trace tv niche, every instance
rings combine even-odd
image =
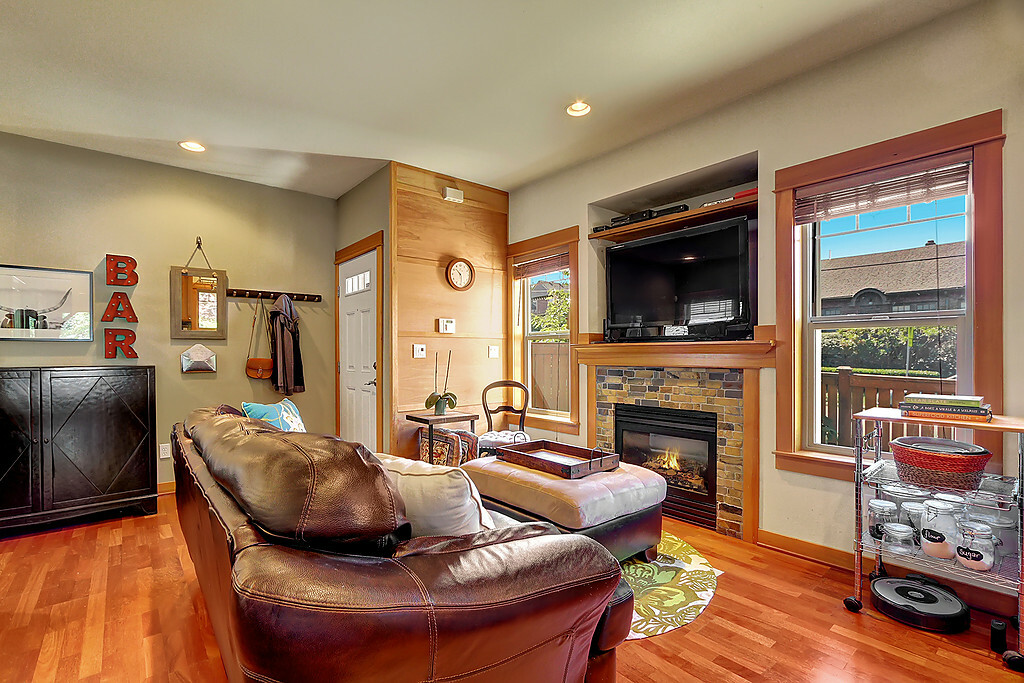
[[[603,328],[606,342],[712,340],[739,340],[752,338],[756,319],[756,249],[757,219],[752,217],[738,217],[611,246],[606,249],[606,275],[608,314]]]

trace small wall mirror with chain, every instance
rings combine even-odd
[[[226,271],[212,268],[203,248],[201,238],[197,237],[194,251],[184,266],[170,266],[170,338],[175,339],[227,339],[227,309],[226,292],[228,284]],[[196,253],[201,253],[208,268],[190,267]]]

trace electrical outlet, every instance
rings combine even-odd
[[[495,345],[488,345],[488,358],[495,359],[499,358],[499,346]]]
[[[455,334],[455,319],[446,319],[438,318],[438,332],[444,334]]]
[[[426,358],[426,344],[412,344],[412,355],[414,359],[419,359]]]
[[[159,445],[159,459],[171,459],[171,447],[169,443],[163,443]]]

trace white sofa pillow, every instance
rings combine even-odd
[[[490,514],[483,506],[476,485],[461,468],[435,465],[422,461],[376,453],[395,484],[406,504],[406,515],[412,526],[412,537],[431,536],[458,536],[496,528]]]

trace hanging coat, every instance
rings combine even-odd
[[[275,302],[270,312],[271,348],[274,363],[272,381],[275,391],[287,395],[305,391],[299,340],[299,318],[293,302],[287,295],[281,295]]]

